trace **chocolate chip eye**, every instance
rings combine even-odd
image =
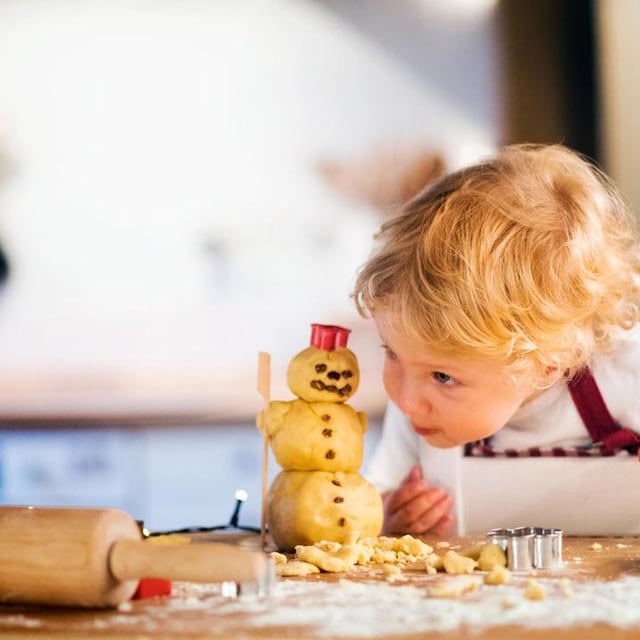
[[[315,366],[315,371],[318,373],[322,373],[326,371],[327,369],[327,365],[325,364],[318,364],[316,365]]]
[[[342,372],[342,377],[346,379],[353,377],[353,375],[352,371],[348,370],[346,370]]]
[[[340,378],[340,373],[336,371],[329,371],[329,373],[327,375],[328,378],[332,380],[339,380]]]

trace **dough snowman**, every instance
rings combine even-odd
[[[299,544],[307,545],[326,540],[343,543],[352,539],[355,534],[361,537],[378,536],[382,523],[382,502],[378,491],[358,473],[363,457],[363,437],[367,427],[365,414],[354,410],[346,401],[356,392],[359,384],[359,370],[356,357],[347,347],[348,329],[327,325],[312,324],[311,346],[294,356],[288,367],[287,384],[297,398],[291,401],[274,401],[257,417],[258,428],[267,433],[276,460],[282,469],[269,488],[267,518],[271,535],[278,548],[289,551]]]

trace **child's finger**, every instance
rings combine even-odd
[[[453,498],[449,495],[445,495],[445,497],[430,508],[422,513],[419,518],[412,522],[411,526],[411,530],[416,533],[426,533],[432,531],[435,527],[439,525],[444,517],[449,515],[453,502]]]
[[[453,501],[452,497],[445,494],[444,498],[438,502],[427,511],[422,511],[418,518],[410,518],[406,509],[401,509],[392,514],[386,514],[383,533],[386,535],[399,535],[407,533],[414,535],[422,535],[426,533],[432,533],[439,536],[445,536],[449,534],[453,528],[453,518],[449,513]]]
[[[406,518],[412,525],[420,520],[424,515],[432,510],[436,506],[450,496],[444,490],[437,488],[433,489],[425,489],[412,500],[406,503],[402,507]]]
[[[423,477],[422,469],[420,465],[417,464],[412,466],[409,472],[403,481],[403,482],[412,482],[416,480],[422,479]]]
[[[386,515],[382,532],[383,535],[403,535],[408,533],[412,533],[409,529],[410,525],[405,519],[402,511],[399,511],[391,515]]]
[[[428,490],[424,480],[419,478],[403,484],[396,490],[388,494],[385,498],[385,510],[389,512],[395,512],[402,508],[407,504],[411,502]]]
[[[454,528],[455,518],[452,514],[448,514],[443,516],[439,522],[435,525],[430,533],[432,533],[437,536],[441,538],[446,538],[452,535]]]

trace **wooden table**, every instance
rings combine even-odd
[[[48,609],[29,606],[7,605],[0,607],[0,636],[5,640],[19,640],[49,638],[95,638],[121,640],[125,638],[198,638],[202,640],[240,637],[255,640],[269,638],[374,638],[388,640],[423,638],[446,640],[471,637],[475,640],[539,639],[580,640],[630,639],[640,637],[640,618],[629,627],[620,629],[620,619],[556,627],[549,607],[556,606],[555,610],[571,612],[573,607],[585,607],[579,597],[561,596],[552,589],[544,604],[526,601],[527,612],[535,612],[538,605],[544,627],[537,628],[517,620],[486,619],[470,634],[468,626],[445,630],[436,624],[435,630],[416,624],[415,607],[422,606],[426,615],[433,608],[434,598],[415,599],[416,590],[408,590],[414,613],[394,629],[382,628],[380,623],[393,615],[392,607],[402,608],[405,591],[388,591],[392,589],[422,588],[436,580],[451,580],[450,576],[427,576],[422,572],[409,574],[406,582],[387,583],[378,569],[370,568],[340,575],[324,574],[305,578],[279,579],[277,590],[285,589],[285,594],[276,595],[265,601],[252,598],[224,599],[219,595],[217,586],[207,585],[175,584],[172,597],[127,603],[120,610],[94,611]],[[563,547],[564,568],[554,571],[538,572],[536,579],[540,582],[572,589],[578,594],[582,588],[614,589],[638,578],[638,586],[617,596],[628,611],[640,611],[640,538],[566,538]],[[345,620],[354,621],[367,612],[361,635],[354,635],[352,629],[339,632],[328,619],[337,612],[335,605],[326,609],[321,596],[317,601],[313,591],[319,588],[330,591],[346,612]],[[482,616],[482,595],[493,589],[507,588],[482,585],[478,590],[442,605],[453,611],[474,611],[476,616]],[[452,547],[464,550],[481,539],[461,538],[451,540]],[[314,627],[304,624],[305,610],[327,621]],[[399,602],[388,603],[380,593],[401,594]],[[505,612],[516,604],[521,595],[515,595],[516,602],[505,603]],[[528,577],[518,573],[517,580],[524,581]],[[270,620],[269,624],[261,624],[259,620]]]

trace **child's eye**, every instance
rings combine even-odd
[[[455,384],[456,380],[450,376],[442,372],[437,371],[432,374],[434,379],[441,384],[450,386]]]

